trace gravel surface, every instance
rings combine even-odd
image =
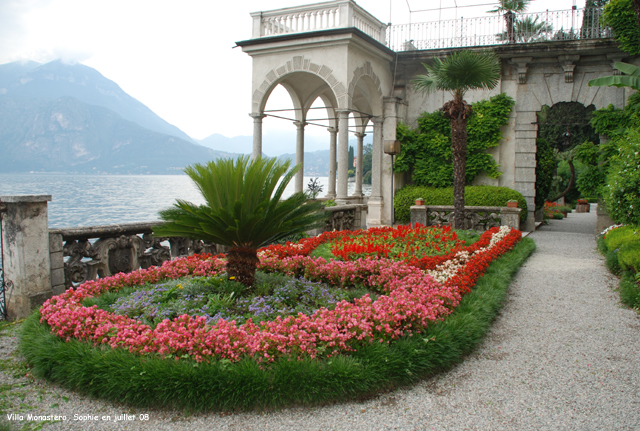
[[[594,241],[595,213],[575,214],[571,213],[566,220],[552,221],[529,236],[536,241],[537,250],[521,269],[511,286],[506,304],[483,344],[461,364],[452,370],[409,387],[366,401],[311,408],[297,408],[265,413],[189,415],[183,412],[134,409],[84,397],[42,381],[23,376],[27,371],[15,355],[15,329],[5,330],[0,338],[0,357],[5,358],[0,376],[2,412],[22,414],[26,420],[13,422],[16,429],[26,424],[35,427],[40,423],[26,421],[28,413],[40,415],[66,415],[68,420],[44,425],[45,430],[106,429],[156,430],[488,430],[640,430],[640,317],[636,312],[620,305],[618,293],[612,291],[617,285],[617,279],[608,273]]]

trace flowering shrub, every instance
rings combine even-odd
[[[449,252],[449,259],[439,256],[429,256],[401,261],[375,256],[346,261],[315,259],[307,256],[310,243],[338,238],[351,233],[332,232],[319,239],[304,239],[297,244],[278,247],[271,246],[262,251],[259,269],[303,276],[307,279],[339,286],[361,285],[384,294],[374,301],[368,294],[351,302],[339,301],[332,310],[322,306],[310,315],[299,313],[256,324],[250,318],[242,325],[233,320],[220,319],[210,326],[205,316],[182,315],[172,320],[163,320],[155,328],[129,317],[82,305],[83,300],[123,286],[141,285],[190,275],[215,276],[223,271],[225,262],[218,256],[202,255],[165,262],[164,266],[87,282],[45,302],[41,310],[41,322],[49,324],[53,333],[66,340],[73,338],[142,354],[156,354],[168,358],[191,358],[199,362],[215,358],[236,361],[248,356],[260,361],[272,361],[276,356],[311,357],[328,357],[356,349],[361,343],[388,342],[399,337],[423,331],[428,325],[445,317],[457,306],[463,294],[469,291],[492,260],[511,249],[520,239],[521,233],[506,227],[489,229],[477,242],[466,248]]]
[[[359,234],[343,236],[335,241],[331,250],[334,255],[346,260],[353,260],[361,257],[372,256],[388,257],[395,260],[428,255],[443,255],[458,249],[463,244],[458,239],[456,233],[451,231],[450,227],[441,228],[432,226],[428,227],[418,225],[414,228],[407,226],[373,228]]]

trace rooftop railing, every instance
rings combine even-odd
[[[610,28],[602,26],[600,18],[602,13],[600,9],[588,8],[524,14],[512,14],[509,18],[509,29],[506,16],[496,14],[491,16],[417,23],[388,26],[387,31],[388,46],[395,51],[405,51],[494,45],[537,42],[608,38],[613,36]]]
[[[387,25],[378,20],[366,11],[350,0],[339,0],[283,9],[252,13],[253,23],[253,33],[252,38],[256,38],[308,32],[313,31],[343,28],[357,28],[381,43],[386,44],[385,38]]]

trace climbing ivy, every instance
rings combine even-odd
[[[441,188],[453,186],[453,170],[450,122],[440,110],[432,113],[423,113],[418,119],[418,129],[410,129],[406,124],[400,123],[397,129],[397,137],[402,143],[402,151],[395,161],[394,172],[410,172],[413,184]],[[503,93],[472,104],[473,112],[467,123],[468,138],[467,143],[466,183],[470,184],[480,173],[485,172],[490,178],[498,178],[502,173],[491,155],[486,153],[486,149],[498,146],[502,137],[500,128],[507,124],[509,114],[514,104],[513,99]]]
[[[638,19],[633,4],[633,0],[612,0],[604,7],[603,18],[604,23],[612,28],[616,39],[618,41],[620,49],[630,54],[635,55],[640,54],[640,33],[638,25]]]

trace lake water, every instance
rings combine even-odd
[[[178,198],[201,205],[204,201],[188,176],[184,175],[77,175],[55,174],[0,174],[0,195],[29,194],[52,194],[52,200],[48,205],[49,227],[54,228],[103,225],[123,223],[154,221],[159,219],[157,211],[170,207]],[[320,196],[324,196],[328,189],[328,177],[320,177],[318,181],[324,188]],[[294,184],[292,179],[285,192],[285,197],[294,193]],[[363,193],[370,195],[370,185],[363,185]],[[356,184],[349,182],[349,194],[353,193]],[[305,188],[312,177],[304,177]]]

